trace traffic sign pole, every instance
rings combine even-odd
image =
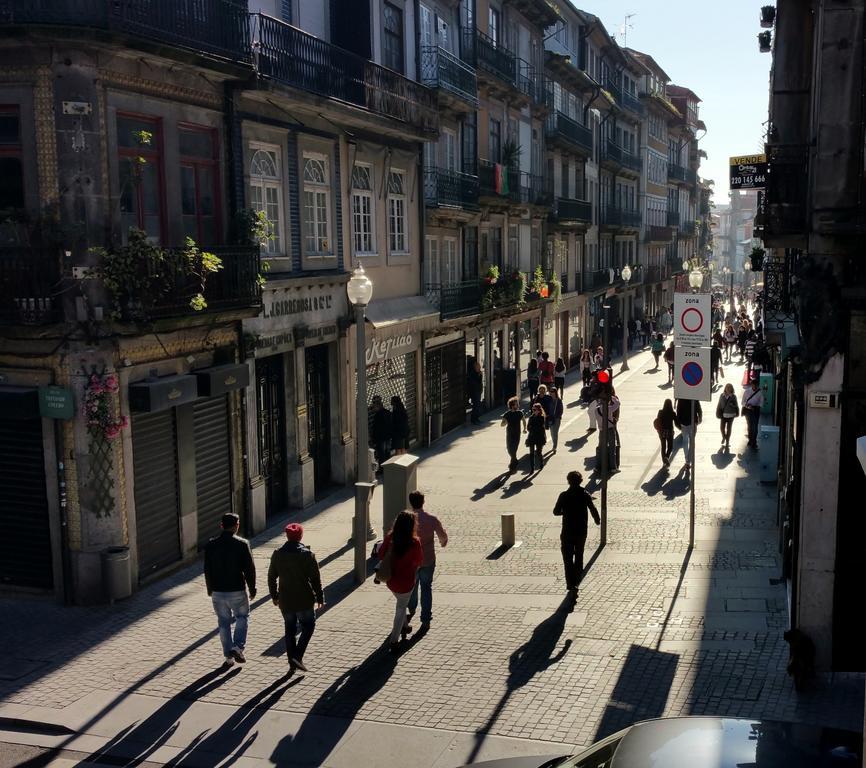
[[[689,549],[694,549],[695,533],[695,448],[697,432],[696,415],[696,402],[693,398],[691,401],[691,424],[692,434],[689,448],[690,480],[690,505],[689,528]]]

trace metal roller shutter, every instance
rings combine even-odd
[[[465,424],[467,401],[465,390],[466,374],[465,342],[461,340],[441,347],[442,361],[441,371],[442,375],[442,395],[443,433]]]
[[[180,559],[179,503],[175,411],[170,409],[162,412],[134,416],[132,424],[133,464],[135,488],[136,522],[139,574],[140,579]]]
[[[198,537],[199,548],[203,547],[211,537],[219,535],[221,515],[232,511],[231,462],[229,425],[227,396],[223,396],[199,401],[193,403],[196,476]]]
[[[48,504],[45,483],[42,425],[40,419],[18,420],[0,419],[0,527],[5,533],[0,539],[0,584],[49,589],[53,587],[53,579]]]

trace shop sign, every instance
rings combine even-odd
[[[730,170],[730,189],[762,189],[766,186],[767,166],[766,154],[737,156],[729,158]]]
[[[331,294],[315,294],[314,295],[297,298],[277,298],[272,295],[270,302],[265,302],[262,313],[262,317],[267,318],[287,317],[307,312],[330,311],[334,300]]]
[[[366,364],[369,366],[387,359],[411,352],[414,347],[414,341],[412,333],[407,333],[402,335],[388,338],[383,340],[374,338],[366,351]]]
[[[52,385],[39,387],[38,394],[40,415],[44,418],[61,419],[74,419],[74,403],[72,390],[58,386]]]

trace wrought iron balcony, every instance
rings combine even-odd
[[[439,290],[440,300],[439,304],[441,319],[445,319],[478,313],[481,309],[482,286],[478,279],[441,285]]]
[[[0,5],[0,26],[19,25],[50,25],[108,30],[194,51],[198,54],[206,54],[249,64],[251,57],[249,17],[246,0],[1,0]]]
[[[430,134],[438,133],[439,120],[435,94],[432,90],[395,72],[324,41],[279,20],[259,13],[253,15],[253,36],[259,73],[283,84],[322,96],[348,102],[374,113],[400,121],[415,130]]]
[[[666,244],[671,242],[674,236],[674,228],[671,226],[647,225],[645,233],[645,242],[649,243]]]
[[[645,278],[644,283],[649,284],[659,282],[663,279],[663,273],[661,267],[657,265],[649,265],[645,271]]]
[[[622,97],[623,93],[621,87],[615,80],[610,77],[606,77],[604,87],[611,95],[618,104],[622,104]]]
[[[558,111],[549,115],[546,121],[545,128],[548,139],[564,141],[572,148],[577,148],[589,155],[593,153],[593,134],[591,130]]]
[[[424,46],[421,50],[421,62],[422,82],[432,88],[439,88],[449,92],[471,105],[478,107],[477,80],[475,69],[439,46]]]
[[[584,292],[590,292],[606,288],[612,284],[610,270],[606,268],[596,270],[583,273],[582,279]]]
[[[767,186],[764,197],[764,210],[760,217],[763,228],[762,236],[767,246],[776,244],[767,241],[771,238],[806,234],[808,230],[807,203],[809,147],[794,145],[767,145],[768,167]],[[820,216],[818,224],[821,232],[831,234],[837,228],[850,231],[848,221],[835,216]],[[779,246],[790,244],[782,241]]]
[[[677,229],[679,228],[680,216],[679,211],[668,211],[666,216],[667,226]]]
[[[501,44],[495,41],[486,34],[476,28],[474,38],[474,47],[476,54],[476,62],[478,67],[490,72],[497,77],[513,87],[517,88],[517,60],[514,54]],[[472,35],[471,31],[467,31],[468,35]]]
[[[642,162],[640,157],[632,154],[622,147],[616,144],[612,139],[608,139],[604,146],[603,159],[620,167],[628,169],[639,173],[642,167]]]
[[[689,237],[694,237],[696,234],[696,223],[694,220],[686,219],[681,221],[679,227],[679,231],[682,236]]]
[[[646,107],[639,99],[632,95],[624,92],[622,96],[621,104],[623,108],[638,116],[644,116],[646,113]]]
[[[0,246],[0,325],[23,325],[52,323],[60,319],[59,285],[61,277],[61,251],[56,248],[17,246]]]
[[[635,229],[640,227],[641,221],[641,215],[639,210],[627,209],[613,206],[609,206],[602,210],[602,223],[605,227],[614,228]]]
[[[556,198],[555,203],[555,221],[562,225],[591,224],[592,220],[592,203],[583,200],[564,198]]]
[[[520,172],[505,165],[493,163],[487,160],[480,159],[478,169],[479,195],[485,197],[496,197],[515,202],[520,202]]]
[[[697,183],[697,174],[694,170],[670,163],[668,165],[668,179],[675,182],[693,185]]]
[[[518,200],[522,203],[536,205],[550,205],[551,201],[549,196],[545,189],[543,176],[520,171],[518,176],[519,182],[519,195]]]
[[[447,169],[433,168],[425,168],[424,173],[424,187],[426,204],[431,207],[453,207],[474,210],[478,208],[479,180],[477,176]]]

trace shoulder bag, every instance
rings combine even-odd
[[[391,577],[392,573],[393,555],[393,542],[389,542],[388,548],[385,554],[382,558],[376,570],[376,574],[379,581],[383,583],[388,581]]]

